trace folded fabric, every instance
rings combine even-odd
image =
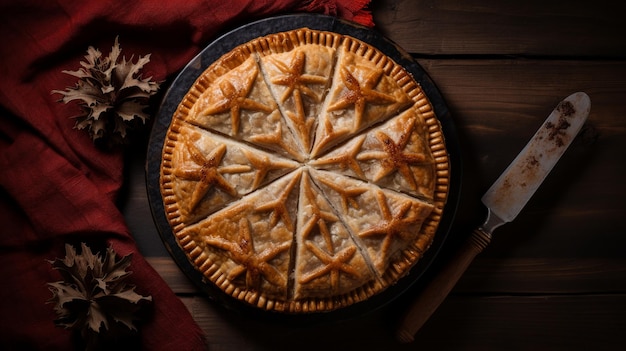
[[[73,117],[79,112],[76,105],[58,103],[51,91],[74,85],[77,80],[61,71],[78,69],[88,46],[92,46],[107,54],[118,35],[124,57],[151,55],[150,62],[144,67],[143,76],[166,82],[219,33],[244,22],[272,15],[297,12],[313,12],[334,15],[369,26],[373,25],[371,16],[365,7],[370,0],[242,0],[220,1],[180,0],[162,2],[145,0],[127,1],[49,1],[25,0],[16,2],[0,1],[0,39],[0,221],[0,350],[71,350],[77,345],[71,332],[54,326],[55,313],[51,304],[46,303],[52,296],[47,284],[62,279],[48,262],[65,255],[64,244],[98,240],[113,248],[121,257],[133,253],[130,281],[140,294],[153,296],[148,318],[139,324],[139,340],[137,348],[148,350],[198,350],[207,347],[202,332],[184,305],[140,254],[117,205],[119,193],[124,181],[124,151],[96,148],[87,133],[74,129]]]

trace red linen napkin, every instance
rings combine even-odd
[[[94,46],[107,55],[117,35],[126,58],[151,55],[151,62],[143,67],[143,78],[152,76],[155,81],[165,81],[178,71],[221,31],[238,24],[271,15],[306,11],[331,14],[369,26],[373,25],[371,15],[364,8],[370,0],[241,0],[219,1],[185,0],[163,1],[67,1],[27,0],[10,2],[1,0],[0,8],[0,349],[72,350],[76,344],[70,332],[54,326],[55,313],[52,305],[45,302],[52,296],[47,283],[61,280],[60,274],[52,268],[48,261],[65,256],[64,244],[100,239],[122,256],[133,253],[130,282],[139,294],[152,296],[151,315],[139,327],[141,350],[194,350],[206,348],[202,333],[183,304],[140,254],[116,204],[118,194],[123,183],[123,151],[105,151],[95,147],[86,132],[74,129],[72,118],[79,111],[75,105],[59,103],[51,91],[74,85],[77,80],[61,71],[78,69],[88,46]]]

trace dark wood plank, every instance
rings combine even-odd
[[[207,335],[210,350],[318,350],[322,349],[339,350],[434,350],[579,350],[583,349],[602,350],[614,350],[626,346],[626,335],[622,332],[626,326],[626,295],[542,296],[502,296],[490,297],[453,295],[443,303],[439,309],[416,336],[416,340],[410,344],[400,344],[395,339],[395,327],[398,316],[395,311],[379,310],[361,318],[315,325],[286,324],[278,322],[269,322],[226,313],[209,301],[196,297],[183,297],[183,300]]]
[[[426,345],[451,350],[588,350],[611,350],[620,349],[626,346],[626,335],[622,332],[626,326],[626,295],[538,296],[500,296],[486,297],[453,295],[446,301],[417,335],[413,346]]]
[[[614,293],[626,293],[626,258],[618,259],[592,258],[493,258],[479,256],[473,263],[460,280],[454,290],[455,294],[480,294],[496,295],[519,294],[591,294]]]
[[[626,23],[623,19],[626,7],[624,2],[611,2],[591,3],[587,1],[575,0],[566,2],[550,0],[510,1],[485,0],[459,1],[450,0],[434,1],[393,0],[373,2],[374,18],[378,29],[409,52],[427,55],[529,55],[600,57],[625,57],[626,46],[622,44],[626,29]]]

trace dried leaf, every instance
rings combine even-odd
[[[141,303],[153,300],[150,296],[143,296],[135,292],[135,287],[126,283],[126,278],[132,273],[126,269],[131,265],[132,255],[128,255],[118,259],[114,250],[109,247],[105,252],[103,258],[99,253],[94,254],[87,244],[82,243],[80,255],[72,245],[65,245],[66,256],[51,261],[52,267],[60,272],[64,280],[48,284],[53,295],[50,301],[55,304],[55,311],[58,317],[55,323],[60,327],[79,331],[83,336],[95,335],[91,332],[99,333],[109,332],[113,324],[122,324],[129,330],[136,330],[134,322]]]
[[[81,68],[75,71],[66,70],[62,72],[79,79],[75,86],[69,87],[64,90],[53,90],[52,93],[62,95],[61,101],[65,103],[77,100],[84,112],[76,117],[75,129],[87,130],[93,140],[108,137],[113,144],[124,141],[128,130],[134,129],[137,125],[144,124],[150,115],[144,111],[148,108],[149,98],[159,90],[159,83],[155,82],[150,78],[142,79],[141,70],[150,60],[150,54],[139,57],[135,63],[132,57],[128,62],[124,56],[120,59],[121,49],[117,38],[108,56],[104,58],[100,51],[92,47],[88,47],[85,61],[80,62]]]

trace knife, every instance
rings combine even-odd
[[[559,103],[528,143],[483,196],[482,201],[488,210],[485,222],[473,231],[468,240],[424,290],[410,308],[401,323],[397,332],[397,339],[402,342],[411,342],[415,334],[423,325],[446,297],[476,256],[490,243],[493,231],[501,225],[513,221],[532,196],[583,126],[590,111],[590,98],[583,92],[578,92],[569,96]]]

